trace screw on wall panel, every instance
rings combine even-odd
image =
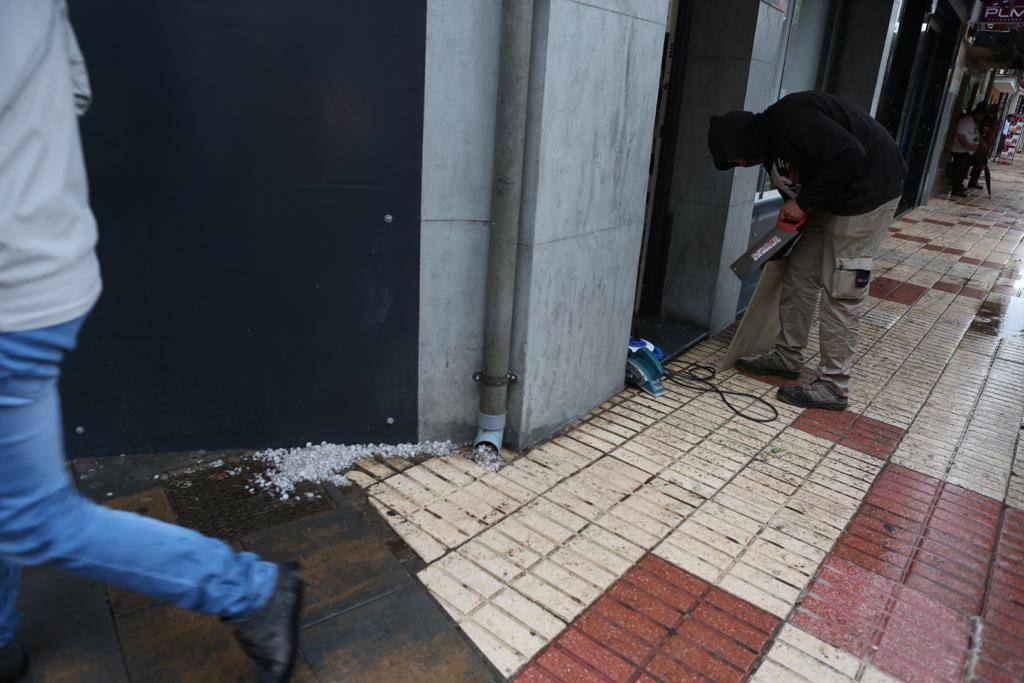
[[[75,430],[76,434],[84,434],[86,429],[82,426],[77,426]]]
[[[389,224],[393,222],[393,216],[390,214],[386,214],[384,217],[384,221]]]
[[[393,417],[389,417],[385,420],[388,425],[392,425],[395,423],[395,419]]]

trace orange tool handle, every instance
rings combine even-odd
[[[806,217],[801,219],[795,223],[785,221],[780,214],[777,221],[776,225],[778,229],[788,232],[797,232],[806,222]]]

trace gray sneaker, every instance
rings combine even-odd
[[[769,375],[782,377],[788,379],[798,379],[801,375],[800,371],[793,371],[786,368],[781,359],[773,351],[754,357],[744,357],[737,360],[735,365],[740,371],[756,375]]]
[[[815,408],[839,411],[845,410],[848,406],[848,398],[839,394],[831,383],[818,379],[806,385],[780,388],[777,393],[778,398],[786,403],[805,408]]]

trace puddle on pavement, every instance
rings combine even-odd
[[[981,305],[970,328],[972,332],[996,337],[1000,339],[1012,337],[1024,333],[1024,299],[1020,296],[1012,296],[1007,303],[986,300]]]

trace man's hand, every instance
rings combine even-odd
[[[806,218],[806,214],[796,201],[791,199],[786,201],[782,207],[780,213],[782,220],[787,223],[798,223]]]

